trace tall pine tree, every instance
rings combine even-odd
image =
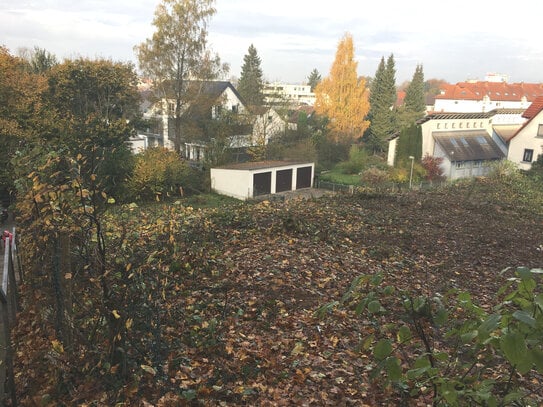
[[[417,65],[416,69],[411,82],[408,86],[406,90],[406,94],[404,102],[406,110],[423,115],[426,109],[424,91],[424,75],[422,65]]]
[[[254,45],[252,43],[248,49],[248,53],[244,57],[244,62],[242,67],[237,89],[240,94],[249,106],[262,106],[264,102],[263,89],[264,84],[263,81],[263,72],[261,68],[261,60]]]
[[[322,79],[320,74],[318,70],[316,68],[312,70],[312,71],[308,77],[308,85],[312,86],[311,87],[311,92],[315,92],[314,91],[315,88]]]
[[[375,152],[380,152],[386,150],[386,140],[390,136],[397,130],[397,116],[395,108],[396,97],[395,68],[395,64],[393,54],[391,54],[385,63],[384,56],[381,60],[372,83],[370,97],[370,112],[369,116],[371,124],[369,129],[365,135],[365,141],[367,146]]]
[[[402,127],[406,127],[410,126],[425,115],[426,109],[424,87],[424,77],[422,65],[417,65],[414,75],[406,90],[406,94],[402,108],[401,119],[401,123]]]

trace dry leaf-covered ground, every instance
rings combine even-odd
[[[483,181],[472,184],[428,192],[412,192],[399,195],[344,195],[284,202],[264,202],[211,213],[208,222],[201,224],[206,249],[200,258],[189,258],[194,276],[179,279],[179,297],[167,299],[168,307],[183,309],[186,321],[164,321],[167,335],[179,338],[178,346],[170,348],[161,378],[152,371],[142,374],[140,382],[127,386],[119,392],[129,405],[275,405],[339,406],[344,405],[393,405],[399,402],[394,389],[381,386],[370,379],[371,359],[359,346],[368,334],[383,328],[358,317],[348,309],[334,308],[326,318],[316,318],[315,311],[322,305],[339,300],[356,275],[382,272],[386,283],[412,292],[433,295],[454,288],[471,292],[475,301],[488,308],[496,302],[496,291],[505,278],[498,273],[506,267],[542,267],[543,223],[541,217],[528,203],[519,201]],[[98,382],[74,388],[62,401],[68,405],[70,400],[108,400],[98,389],[95,394],[77,398],[77,392],[104,388]],[[18,346],[18,358],[24,359],[29,343]],[[407,402],[413,405],[424,405],[429,401],[422,398]],[[20,362],[21,375],[30,367]],[[32,313],[23,313],[21,318],[30,318]],[[205,264],[206,272],[197,273]]]

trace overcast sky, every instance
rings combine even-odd
[[[360,75],[374,75],[381,57],[394,54],[397,70],[396,83],[411,79],[417,64],[422,64],[426,79],[435,78],[444,79],[452,83],[469,79],[483,79],[488,72],[507,74],[510,82],[543,82],[543,47],[540,32],[540,13],[543,9],[538,0],[530,0],[516,3],[474,0],[439,1],[401,0],[272,0],[216,0],[217,12],[210,22],[209,37],[212,50],[231,66],[230,75],[239,77],[241,64],[250,44],[254,44],[262,61],[265,80],[303,83],[315,67],[323,77],[328,75],[339,41],[347,31],[353,35]],[[153,34],[152,18],[159,0],[0,0],[0,43],[16,55],[18,48],[39,46],[53,53],[60,59],[80,56],[109,58],[118,61],[136,61],[133,47]]]

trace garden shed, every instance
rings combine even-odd
[[[231,164],[211,169],[211,186],[214,191],[220,194],[225,195],[244,200],[264,195],[273,194],[307,188],[311,188],[313,184],[314,168],[314,163],[306,162],[268,161],[263,161],[259,162],[252,162]]]

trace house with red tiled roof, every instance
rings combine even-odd
[[[445,176],[450,179],[483,176],[489,173],[492,162],[505,159],[517,164],[520,169],[528,170],[543,152],[543,96],[532,96],[537,94],[539,85],[532,88],[522,87],[530,96],[531,103],[524,109],[512,108],[496,109],[485,112],[433,112],[420,121],[422,137],[422,155],[441,158],[441,167]],[[397,140],[389,141],[389,165],[393,165]],[[510,93],[513,88],[499,87],[504,83],[491,83],[497,85],[492,88],[494,93],[507,89]],[[472,94],[477,88],[465,89],[465,95]],[[455,93],[458,89],[450,91]],[[513,93],[519,93],[518,89]],[[525,93],[524,99],[528,99]]]
[[[497,109],[527,109],[536,98],[543,95],[543,84],[527,83],[515,83],[484,81],[469,81],[453,84],[444,84],[441,89],[440,94],[436,95],[433,111],[437,113],[444,112],[455,112],[459,113],[478,112],[487,112]]]
[[[543,96],[535,99],[530,106],[524,113],[523,117],[528,120],[507,140],[508,148],[507,159],[518,164],[519,168],[525,170],[530,169],[533,162],[536,161],[539,155],[543,154]]]

